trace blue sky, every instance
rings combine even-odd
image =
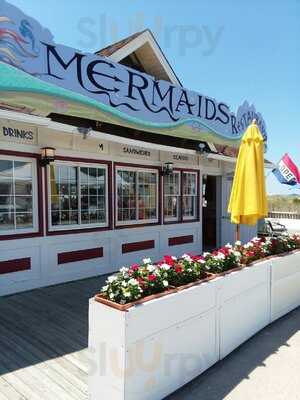
[[[179,2],[172,0],[154,0],[150,1],[134,0],[68,0],[54,2],[50,0],[8,0],[13,4],[21,8],[24,12],[37,19],[53,33],[56,42],[68,45],[86,51],[94,51],[146,27],[152,29],[166,55],[185,87],[226,102],[235,110],[246,99],[255,105],[258,111],[262,113],[267,125],[269,140],[267,158],[276,163],[286,151],[300,168],[300,120],[300,0],[253,0],[249,3],[236,0],[188,0]],[[288,188],[279,184],[271,174],[267,179],[268,193],[293,193]]]

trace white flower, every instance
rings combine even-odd
[[[203,255],[204,259],[205,258],[208,256],[210,256],[210,253],[208,252],[204,252]]]
[[[102,291],[107,291],[108,289],[108,285],[102,287]]]
[[[107,281],[110,283],[112,283],[116,281],[118,279],[117,276],[113,275],[109,277],[108,277]]]
[[[122,284],[123,287],[126,288],[128,286],[126,281],[123,281]]]
[[[175,261],[177,260],[177,257],[173,256],[170,257]]]
[[[228,242],[225,246],[226,248],[231,249],[232,247],[233,246],[229,243]]]
[[[128,281],[129,286],[130,285],[134,285],[133,286],[139,285],[139,283],[136,279],[132,278]]]
[[[162,265],[161,263],[161,268],[167,271],[168,269],[169,271],[170,267],[168,264],[164,263]]]
[[[167,280],[163,280],[163,282],[162,282],[164,287],[167,287],[168,285],[168,281]]]
[[[150,264],[147,266],[147,270],[150,272],[151,272],[155,271],[156,267],[154,265]]]
[[[110,293],[109,296],[110,299],[114,299],[114,294],[112,293]]]
[[[193,261],[191,257],[187,254],[183,254],[182,257],[185,261],[192,262]]]
[[[220,260],[224,260],[225,259],[225,255],[223,253],[219,252],[218,253],[215,257],[216,259]]]
[[[241,246],[241,240],[240,242],[239,240],[235,242],[236,247],[237,246]]]
[[[234,256],[238,258],[240,258],[241,257],[241,253],[237,251],[234,251]]]
[[[121,274],[122,272],[123,274],[128,272],[129,268],[125,267],[122,267],[120,270]]]
[[[143,264],[150,264],[151,263],[151,259],[149,258],[144,258],[143,260]]]
[[[130,292],[126,291],[124,292],[124,296],[128,298],[131,297],[131,296]]]

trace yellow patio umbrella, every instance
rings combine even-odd
[[[254,119],[252,123],[248,128],[242,138],[238,156],[230,199],[227,212],[231,213],[231,222],[237,225],[236,232],[236,240],[240,240],[240,224],[255,225],[259,219],[266,217],[268,213],[267,200],[265,185],[264,162],[264,145],[263,138],[257,125]]]

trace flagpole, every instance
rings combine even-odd
[[[266,176],[267,179],[269,175],[276,169],[277,169],[282,158],[281,156],[281,158],[275,165],[274,163],[274,168],[271,169]]]

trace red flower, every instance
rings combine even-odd
[[[155,281],[157,279],[156,275],[152,274],[151,273],[148,277],[148,280],[151,281]]]
[[[204,258],[203,256],[192,256],[192,260],[196,262],[198,262],[205,259]]]
[[[172,257],[168,255],[165,255],[164,258],[164,263],[168,264],[169,266],[173,266],[175,261],[174,261]]]
[[[145,282],[142,278],[138,277],[137,279],[139,283],[140,286],[143,287],[145,286]]]
[[[131,268],[132,271],[137,271],[139,269],[139,265],[137,264],[132,264],[130,268]]]
[[[221,248],[217,251],[221,253],[225,255],[223,256],[228,256],[229,255],[229,251],[228,248],[224,247]]]
[[[183,270],[183,268],[179,265],[178,264],[175,268],[175,272],[177,273],[181,273]]]

